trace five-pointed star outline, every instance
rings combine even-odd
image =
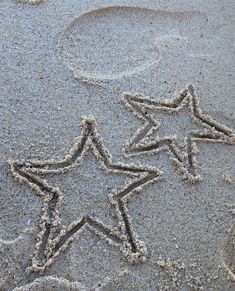
[[[144,153],[153,153],[165,149],[170,154],[171,158],[181,171],[183,178],[192,181],[198,181],[201,177],[197,174],[196,167],[196,158],[195,156],[198,151],[196,146],[196,142],[218,142],[230,144],[235,144],[235,132],[231,129],[219,123],[209,116],[203,113],[199,105],[199,100],[192,85],[190,85],[172,99],[163,101],[140,95],[123,92],[120,97],[122,103],[134,114],[139,118],[144,121],[144,125],[138,129],[129,142],[123,147],[126,154],[132,155]],[[185,145],[183,151],[177,142],[177,136],[169,136],[161,138],[158,137],[153,140],[147,139],[152,136],[153,133],[159,129],[160,123],[153,118],[152,115],[146,112],[146,108],[150,108],[152,112],[163,111],[170,113],[179,111],[185,107],[187,108],[192,119],[196,121],[202,128],[202,130],[194,130],[189,132],[185,138]]]
[[[134,194],[142,191],[142,187],[157,180],[160,176],[161,172],[152,167],[147,167],[117,163],[113,163],[112,159],[105,147],[102,139],[99,135],[96,128],[97,126],[94,118],[84,118],[82,125],[82,131],[81,135],[67,156],[62,159],[55,160],[35,161],[10,161],[11,170],[15,178],[19,181],[25,183],[33,189],[43,200],[43,204],[41,212],[41,217],[39,222],[40,230],[38,234],[35,250],[29,270],[43,272],[47,267],[51,265],[58,255],[67,248],[70,243],[75,240],[76,234],[81,233],[84,227],[87,226],[101,237],[107,240],[112,244],[119,246],[125,257],[131,262],[144,261],[147,253],[145,243],[139,239],[138,235],[134,232],[128,210],[127,203]],[[88,213],[80,221],[75,221],[68,226],[61,225],[60,216],[60,207],[63,196],[59,188],[53,187],[42,177],[53,174],[57,175],[65,173],[75,166],[80,166],[80,162],[90,148],[100,161],[104,169],[110,174],[115,173],[124,174],[131,178],[127,183],[118,190],[114,188],[109,197],[110,206],[114,211],[117,222],[117,227],[112,228],[102,222],[95,219]]]

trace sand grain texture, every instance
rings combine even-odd
[[[0,290],[211,290],[228,291],[234,289],[235,263],[234,235],[235,115],[234,77],[235,1],[206,1],[166,0],[152,1],[132,0],[78,1],[2,0],[0,4],[0,157]]]

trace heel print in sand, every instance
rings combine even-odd
[[[135,95],[128,93],[121,94],[121,100],[126,107],[139,118],[144,121],[144,125],[138,129],[130,141],[124,147],[125,153],[130,155],[147,153],[152,154],[156,153],[161,150],[166,150],[170,157],[182,174],[184,179],[192,181],[196,181],[201,178],[197,172],[196,155],[198,152],[196,145],[197,142],[215,142],[235,145],[235,134],[233,130],[219,123],[209,116],[203,113],[199,106],[199,100],[195,93],[194,88],[190,85],[171,100],[162,101],[141,95]],[[179,137],[175,129],[176,124],[174,119],[178,117],[182,111],[189,113],[189,120],[180,124],[180,130],[183,130],[182,144],[179,143]],[[154,115],[161,120],[165,115],[169,119],[168,124],[174,132],[173,136],[164,135],[164,128],[161,123],[155,120]],[[163,136],[153,137],[157,130],[160,135],[163,130]],[[186,129],[190,123],[195,123],[189,130]]]
[[[80,137],[65,158],[56,160],[34,161],[14,161],[10,162],[12,172],[15,178],[20,182],[24,183],[30,187],[42,198],[43,204],[40,221],[40,231],[37,236],[37,241],[35,247],[35,251],[29,269],[35,271],[44,271],[69,244],[75,241],[82,235],[82,231],[87,227],[113,245],[119,247],[126,259],[132,263],[145,260],[147,250],[144,242],[139,239],[138,235],[134,231],[128,211],[128,203],[136,193],[142,192],[143,186],[156,181],[161,173],[154,168],[117,163],[113,163],[111,158],[104,146],[103,141],[97,132],[95,120],[87,117],[82,124],[82,132]],[[63,198],[66,193],[62,193],[59,188],[52,186],[49,181],[51,176],[58,175],[65,175],[76,166],[82,167],[82,162],[89,150],[96,156],[103,169],[109,175],[120,174],[131,178],[124,185],[117,189],[113,189],[107,198],[107,204],[113,212],[116,223],[116,227],[111,227],[93,217],[93,210],[82,214],[82,218],[73,222],[66,226],[62,223],[60,214]],[[77,181],[78,188],[82,181]],[[48,177],[47,181],[44,177]]]

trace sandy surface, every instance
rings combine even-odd
[[[235,118],[234,73],[235,1],[116,1],[108,0],[102,1],[2,0],[0,4],[0,156],[0,290],[222,290],[233,290],[235,285],[235,236],[234,221],[235,209],[234,188]]]

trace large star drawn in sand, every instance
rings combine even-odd
[[[199,100],[195,93],[193,86],[189,85],[181,92],[171,100],[162,101],[141,95],[135,95],[128,93],[124,93],[120,96],[121,100],[128,109],[139,118],[144,121],[144,125],[140,128],[139,128],[131,139],[124,147],[125,153],[130,155],[146,153],[154,153],[164,149],[170,156],[173,162],[177,165],[183,176],[183,178],[192,181],[197,181],[201,178],[198,174],[196,168],[196,155],[198,152],[196,145],[197,142],[215,142],[231,144],[235,144],[235,132],[231,129],[219,123],[209,116],[203,113],[199,106]],[[184,139],[184,145],[180,146],[177,136],[168,136],[153,138],[153,134],[156,131],[161,129],[161,123],[155,120],[152,113],[148,113],[145,109],[150,109],[153,113],[162,112],[169,114],[178,112],[186,108],[191,118],[200,128],[199,129],[186,132]],[[172,128],[175,126],[172,123]]]
[[[81,136],[65,158],[56,160],[34,161],[10,161],[11,170],[15,178],[29,186],[42,198],[43,202],[39,224],[40,230],[37,236],[37,241],[35,247],[35,252],[29,267],[30,271],[44,271],[56,258],[60,253],[66,249],[71,242],[75,241],[77,234],[81,234],[82,230],[87,227],[112,244],[119,247],[123,254],[129,262],[133,262],[144,261],[147,252],[145,243],[139,239],[132,226],[131,219],[128,213],[128,203],[134,194],[142,191],[142,187],[157,180],[161,172],[154,168],[117,163],[113,163],[111,157],[105,148],[103,142],[96,129],[96,123],[94,119],[90,118],[85,118],[82,124],[82,131]],[[53,175],[64,175],[74,167],[81,167],[82,162],[88,150],[92,151],[108,174],[123,174],[131,178],[121,187],[117,189],[113,189],[107,198],[109,204],[114,213],[115,219],[117,223],[115,227],[111,227],[104,223],[92,217],[92,208],[90,213],[85,213],[83,217],[67,226],[63,225],[60,218],[60,210],[63,197],[66,193],[62,193],[59,188],[54,187],[43,177]],[[83,181],[78,181],[78,188],[80,183]]]

